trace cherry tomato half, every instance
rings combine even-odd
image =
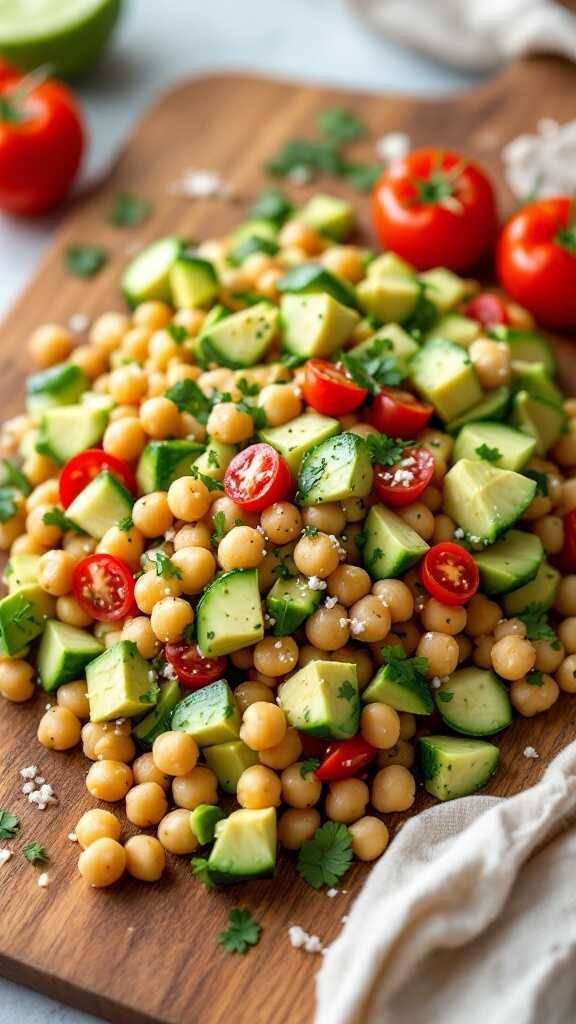
[[[68,507],[79,493],[103,470],[109,470],[130,491],[136,494],[137,486],[135,476],[133,471],[129,464],[99,449],[87,449],[70,459],[62,469],[59,479],[59,490],[61,502],[64,508]]]
[[[187,689],[197,689],[224,677],[227,667],[228,661],[226,657],[207,658],[203,656],[196,645],[190,644],[185,641],[181,641],[174,643],[170,643],[165,646],[164,651],[167,660],[177,673],[179,681]]]
[[[477,591],[479,586],[479,573],[478,568],[471,554],[459,545],[451,542],[444,542],[435,545],[428,550],[421,564],[421,579],[428,593],[442,603],[449,605],[461,605],[469,601]]]
[[[433,413],[433,406],[419,402],[411,393],[397,389],[383,388],[373,401],[366,411],[365,420],[381,432],[393,437],[408,439],[412,437],[426,426]]]
[[[391,466],[376,465],[374,471],[374,489],[381,500],[386,504],[393,507],[402,507],[410,504],[417,500],[427,487],[434,476],[435,466],[433,457],[427,449],[419,447],[405,448],[399,462]]]
[[[478,322],[482,327],[487,328],[500,324],[509,326],[510,320],[506,306],[500,297],[492,293],[486,292],[482,292],[475,296],[466,306],[464,310],[464,315]]]
[[[377,750],[360,736],[347,740],[330,745],[327,749],[324,759],[314,774],[321,781],[325,782],[346,779],[359,774],[376,756]]]
[[[103,622],[113,622],[123,618],[131,611],[134,605],[134,579],[131,571],[124,562],[112,555],[96,553],[81,559],[74,568],[72,586],[74,597],[84,612],[95,620]]]
[[[264,443],[256,443],[239,452],[230,462],[224,478],[224,488],[227,496],[239,505],[249,511],[259,511],[285,498],[292,487],[292,478],[287,463],[271,445]]]
[[[334,416],[341,416],[349,413],[358,408],[367,397],[368,392],[351,381],[344,371],[329,361],[317,359],[306,362],[303,392],[307,404],[323,415]]]

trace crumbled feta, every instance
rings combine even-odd
[[[338,889],[334,888],[329,888],[326,893],[326,894],[328,898],[333,898],[337,896],[339,891]]]
[[[218,172],[201,169],[184,171],[180,179],[173,182],[169,187],[169,193],[190,199],[199,198],[223,198],[228,199],[232,197],[233,191],[230,186],[226,184]]]
[[[76,833],[74,832],[70,832],[67,837],[70,842],[76,843],[78,842],[78,838]]]
[[[400,484],[404,487],[409,487],[414,479],[414,473],[407,469],[402,469],[400,468],[395,471],[394,477],[395,483]]]
[[[275,649],[280,650],[282,649],[282,642],[281,640],[277,640],[276,642],[275,640],[274,647]]]
[[[36,786],[34,781],[32,781],[24,784],[21,788],[22,794],[27,795],[31,793],[35,790]]]
[[[13,855],[13,851],[8,849],[0,849],[0,867],[9,861]]]
[[[37,775],[34,779],[35,785],[39,786],[43,785],[45,783],[45,779],[42,775]]]
[[[170,541],[174,540],[177,530],[176,532],[175,528],[171,527],[164,533],[164,538],[166,541]]]
[[[37,766],[34,765],[27,767],[20,770],[20,774],[23,779],[34,779],[38,772]]]
[[[535,134],[522,134],[511,141],[502,149],[502,159],[506,180],[513,193],[518,197],[524,199],[528,195],[535,192],[539,198],[551,196],[572,194],[576,188],[576,119],[561,125],[553,118],[544,118],[538,121]]]
[[[539,755],[535,748],[531,746],[524,747],[523,756],[528,759],[538,759]]]
[[[90,325],[90,318],[86,315],[82,313],[73,313],[68,319],[68,328],[74,333],[84,333]]]
[[[464,538],[465,534],[465,532],[461,527],[457,527],[454,531],[454,538],[459,539],[460,539]]]
[[[45,873],[40,874],[37,880],[38,886],[42,888],[47,888],[50,881],[48,873],[44,872]]]
[[[329,609],[333,608],[338,602],[337,596],[327,596],[324,602],[325,607]]]
[[[43,811],[50,804],[54,804],[58,802],[57,798],[51,785],[47,783],[43,783],[39,788],[28,794],[28,801],[32,804],[36,805],[38,809]]]
[[[166,663],[161,670],[161,674],[163,678],[170,680],[176,680],[178,677],[176,672],[172,665]],[[151,681],[151,682],[155,682],[155,677]]]
[[[441,687],[442,683],[441,677],[435,676],[431,679],[431,684],[434,689],[437,689]]]
[[[345,616],[341,616],[338,621],[341,628],[345,628],[350,624],[350,620],[346,617]]]
[[[313,574],[308,580],[308,585],[309,589],[318,591],[323,590],[327,588],[327,584],[325,580]]]
[[[378,157],[387,163],[405,156],[409,151],[411,147],[410,138],[405,132],[393,131],[385,134],[376,140],[375,147],[376,153]]]
[[[309,934],[299,926],[290,926],[288,930],[291,945],[295,948],[301,948],[306,952],[314,954],[322,952],[323,946],[321,941],[318,936]]]
[[[365,631],[366,627],[366,623],[353,616],[350,620],[350,625],[351,631],[353,635],[360,635]]]

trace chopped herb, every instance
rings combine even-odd
[[[0,839],[10,839],[14,837],[20,825],[19,819],[15,815],[8,811],[0,809]]]
[[[2,487],[0,490],[0,523],[4,523],[8,521],[16,515],[18,510],[18,507],[16,503],[14,492],[8,488]]]
[[[367,442],[370,449],[372,460],[375,464],[386,466],[392,466],[398,463],[401,459],[405,448],[416,446],[414,441],[405,441],[398,439],[394,439],[384,434],[370,434],[367,438]]]
[[[497,447],[490,447],[484,443],[475,449],[475,453],[482,459],[491,462],[498,462],[502,457],[502,453]]]
[[[210,889],[214,888],[214,884],[210,876],[208,866],[208,860],[204,858],[192,858],[191,863],[193,872],[206,887]]]
[[[392,346],[390,340],[383,338],[376,338],[369,347],[360,353],[350,352],[341,354],[340,360],[349,374],[357,385],[365,389],[372,395],[377,395],[382,387],[397,386],[405,379],[406,374],[401,368],[397,358],[391,352]]]
[[[312,839],[305,842],[301,848],[298,858],[297,869],[299,873],[312,888],[319,889],[323,885],[334,886],[338,880],[348,869],[352,860],[352,844],[349,831],[344,824],[331,821],[327,822],[317,829]]]
[[[294,575],[287,563],[285,555],[281,555],[276,550],[275,555],[278,561],[278,565],[273,569],[273,575],[277,578],[284,580],[288,580],[294,578]]]
[[[262,190],[259,194],[257,199],[249,211],[249,215],[252,219],[259,220],[267,220],[279,225],[283,224],[293,211],[293,207],[290,201],[280,189],[273,187],[269,187]]]
[[[149,556],[154,563],[156,575],[168,579],[173,578],[182,579],[182,572],[163,551],[159,550]]]
[[[281,355],[280,362],[283,366],[290,368],[296,368],[300,366],[306,361],[306,357],[299,356],[292,353],[286,352]]]
[[[524,475],[535,481],[537,486],[536,487],[535,496],[537,495],[548,496],[548,482],[546,474],[533,469],[524,469]]]
[[[342,107],[332,107],[323,111],[318,115],[317,122],[320,133],[325,137],[334,141],[342,143],[355,141],[366,134],[366,130],[364,124],[354,112]]]
[[[355,701],[357,698],[357,692],[355,688],[349,680],[344,680],[337,691],[337,697],[351,701]]]
[[[226,532],[226,519],[224,511],[219,511],[214,514],[213,521],[214,532],[212,534],[211,539],[213,544],[217,546],[224,536]]]
[[[448,691],[442,691],[437,694],[438,700],[443,703],[449,703],[453,700],[454,696],[454,692]]]
[[[384,662],[394,673],[395,680],[408,686],[426,683],[426,675],[428,668],[428,660],[424,657],[417,657],[409,658],[403,648],[399,644],[381,647],[381,652]]]
[[[324,475],[327,468],[327,462],[325,458],[321,458],[320,462],[314,463],[305,466],[305,473],[301,473],[299,480],[300,487],[294,499],[298,502],[318,484]]]
[[[171,323],[167,329],[168,333],[177,345],[183,345],[189,336],[185,327],[179,324]]]
[[[236,386],[242,395],[246,397],[258,395],[260,391],[260,386],[256,383],[249,383],[245,378],[241,378],[236,382]]]
[[[236,403],[238,409],[247,413],[252,417],[255,430],[260,430],[267,426],[267,417],[264,409],[251,404],[244,399],[243,399]]]
[[[419,340],[433,327],[438,317],[437,309],[425,294],[425,287],[422,287],[415,307],[409,318],[403,322],[403,328],[416,339]]]
[[[103,267],[108,259],[107,251],[102,247],[98,246],[78,245],[71,245],[67,247],[65,254],[65,261],[66,267],[69,273],[75,276],[85,279],[95,276]]]
[[[552,627],[548,624],[547,617],[548,608],[539,602],[535,602],[528,605],[524,610],[516,615],[525,625],[527,630],[527,639],[532,641],[537,640],[547,640],[552,641],[556,640],[556,635]]]
[[[194,380],[185,379],[175,383],[165,392],[165,396],[173,402],[181,412],[188,412],[204,425],[206,424],[212,407],[212,401],[205,396]]]
[[[319,767],[320,763],[320,758],[311,757],[306,759],[301,763],[300,768],[300,774],[303,779],[305,779],[314,772]]]
[[[114,202],[109,217],[109,222],[117,227],[131,227],[138,226],[146,220],[151,211],[151,203],[147,200],[126,192],[119,192],[115,197]]]
[[[540,687],[543,685],[543,671],[536,670],[531,672],[527,673],[526,677],[526,681],[528,685]]]
[[[355,162],[346,164],[343,175],[348,182],[359,192],[370,192],[382,174],[384,169],[381,164]]]
[[[235,708],[230,704],[229,704],[225,706],[224,714],[224,718],[227,719],[233,717],[235,712]]]
[[[55,526],[63,532],[70,531],[80,534],[84,534],[86,532],[72,520],[60,509],[56,507],[43,514],[42,520],[44,524]]]
[[[23,855],[30,863],[35,864],[35,863],[44,864],[48,862],[49,858],[45,847],[40,843],[36,841],[32,841],[23,847]]]
[[[208,449],[208,465],[213,468],[220,469],[220,463],[218,459],[217,453],[212,449]]]
[[[262,927],[252,916],[249,911],[239,908],[234,908],[228,914],[228,928],[219,934],[218,941],[229,953],[235,953],[244,954],[250,946],[256,945],[260,938]]]
[[[207,638],[209,639],[213,639],[215,635],[215,632],[213,631],[208,631],[207,634]]]
[[[221,482],[215,480],[211,477],[199,471],[197,466],[191,466],[190,475],[195,479],[203,483],[210,492],[217,491],[222,491],[223,487]]]
[[[346,163],[340,153],[339,146],[332,141],[319,141],[310,139],[294,138],[286,142],[271,160],[265,164],[265,169],[271,176],[283,178],[298,174],[303,182],[311,181],[319,174],[324,173],[342,177]]]
[[[302,531],[302,535],[306,537],[315,537],[320,533],[319,528],[311,525],[306,525]]]
[[[122,532],[128,532],[132,529],[134,525],[132,517],[129,515],[119,521],[117,525],[119,530]]]
[[[17,464],[11,460],[3,458],[2,463],[4,470],[5,482],[10,485],[18,489],[23,495],[28,496],[31,492],[32,488],[28,480]]]

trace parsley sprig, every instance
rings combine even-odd
[[[182,579],[182,572],[172,561],[170,557],[160,550],[157,550],[156,552],[148,556],[154,563],[156,575],[166,579],[174,578],[178,579]]]
[[[200,471],[197,466],[191,466],[190,475],[195,479],[203,483],[209,491],[222,491],[223,487],[222,482],[216,480]]]
[[[152,209],[151,203],[147,200],[127,192],[118,192],[115,197],[109,216],[109,222],[116,227],[134,227],[139,225],[147,219]]]
[[[327,822],[317,829],[312,839],[306,841],[301,848],[298,858],[297,867],[298,872],[312,888],[319,889],[324,885],[333,886],[348,869],[352,861],[352,843],[349,831],[344,824],[331,821]]]
[[[191,863],[193,873],[209,890],[215,887],[210,875],[208,867],[208,860],[205,858],[195,857],[197,858],[192,858]]]
[[[48,854],[44,846],[35,840],[26,844],[23,848],[23,855],[31,864],[44,864],[48,862],[49,858]]]
[[[545,605],[539,602],[535,602],[528,605],[524,610],[515,616],[525,623],[527,634],[527,639],[532,641],[537,640],[547,640],[552,641],[556,640],[556,634],[548,622],[547,615],[548,610]]]
[[[203,393],[196,382],[190,379],[185,379],[177,382],[166,391],[165,396],[176,404],[180,412],[187,412],[194,416],[201,424],[206,425],[213,404]]]
[[[43,514],[42,522],[47,525],[52,525],[58,528],[63,532],[72,531],[78,534],[83,534],[86,532],[66,515],[63,510],[56,507]]]
[[[417,657],[409,658],[401,645],[390,645],[382,647],[381,652],[385,665],[392,670],[397,681],[406,685],[426,684],[426,674],[428,670],[428,660],[424,657]]]
[[[245,954],[249,946],[257,945],[263,928],[252,916],[249,911],[242,908],[234,908],[229,912],[227,929],[219,934],[218,943],[224,947],[227,952]]]
[[[475,449],[475,453],[480,457],[478,458],[491,462],[498,462],[502,457],[502,452],[496,447],[491,447],[483,443]]]
[[[213,545],[217,546],[224,536],[226,532],[226,519],[224,511],[217,511],[213,517],[213,525],[214,529],[211,538]]]
[[[403,456],[405,448],[415,447],[415,442],[408,440],[394,439],[384,434],[372,434],[367,436],[367,442],[370,449],[372,460],[375,464],[383,466],[392,466],[397,464]]]
[[[19,819],[10,811],[0,809],[0,839],[10,839],[14,837],[19,828],[20,824]]]
[[[392,343],[387,338],[375,338],[367,348],[360,351],[352,351],[341,354],[340,361],[357,385],[365,389],[372,395],[377,395],[383,387],[397,386],[402,383],[406,376],[395,355],[391,354],[392,350]]]
[[[108,252],[101,246],[75,244],[77,245],[69,245],[65,252],[65,264],[68,272],[74,276],[86,279],[93,277],[101,270],[108,260]]]

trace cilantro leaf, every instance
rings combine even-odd
[[[117,227],[130,227],[137,226],[144,222],[148,217],[152,209],[151,204],[148,200],[142,198],[126,192],[118,192],[115,197],[112,208],[108,219],[110,223]]]
[[[62,509],[55,507],[42,515],[43,524],[55,526],[63,532],[70,531],[83,535],[85,531],[66,515]]]
[[[448,691],[442,691],[437,694],[438,700],[443,703],[449,703],[453,700],[454,696],[454,692]]]
[[[226,533],[226,519],[224,511],[217,511],[213,517],[213,523],[214,531],[211,536],[212,543],[217,546]]]
[[[273,158],[266,163],[265,170],[273,176],[283,178],[297,175],[302,182],[311,181],[320,173],[326,173],[341,177],[345,167],[345,162],[340,152],[339,147],[334,140],[319,141],[305,138],[295,138],[285,142]]]
[[[255,430],[260,430],[267,426],[267,419],[265,411],[263,408],[251,404],[244,399],[242,399],[236,403],[237,408],[247,413],[252,417]]]
[[[168,333],[178,346],[183,345],[189,336],[185,327],[179,324],[171,323],[167,328]]]
[[[177,406],[180,412],[188,412],[204,425],[206,424],[212,407],[212,402],[203,393],[196,382],[190,379],[184,379],[175,383],[165,392],[165,396]]]
[[[381,337],[374,339],[367,349],[360,352],[351,351],[342,354],[340,360],[349,374],[357,385],[365,389],[372,395],[377,395],[382,387],[397,386],[404,380],[406,375],[401,368],[397,358],[391,352],[392,346],[389,340]]]
[[[372,461],[378,465],[385,466],[392,466],[396,464],[401,460],[404,450],[409,447],[414,447],[416,443],[413,441],[404,441],[400,439],[394,439],[384,434],[371,434],[366,438],[371,453]]]
[[[87,279],[95,275],[101,270],[108,260],[108,252],[102,247],[76,244],[68,246],[65,252],[65,264],[69,273],[80,278]]]
[[[497,447],[490,447],[484,443],[475,449],[475,453],[482,459],[491,462],[498,462],[502,457],[502,453]]]
[[[211,889],[215,887],[208,870],[208,860],[204,858],[192,858],[191,863],[193,872],[206,887],[206,888]]]
[[[320,759],[315,757],[311,757],[306,759],[301,763],[300,768],[300,774],[303,779],[305,779],[311,774],[319,767],[320,763]]]
[[[525,469],[522,474],[535,481],[537,486],[536,489],[535,496],[539,495],[548,496],[548,482],[546,474],[533,469]]]
[[[526,681],[528,685],[532,685],[540,687],[543,685],[543,671],[536,670],[526,674]]]
[[[13,490],[3,487],[0,490],[0,523],[5,523],[17,514],[18,508]]]
[[[349,680],[344,680],[337,691],[337,696],[343,699],[346,699],[350,701],[355,701],[357,698],[357,691],[353,685]]]
[[[249,211],[250,218],[257,220],[269,220],[280,226],[289,217],[293,210],[293,205],[286,196],[280,189],[273,187],[269,187],[262,190]]]
[[[195,479],[201,481],[209,491],[223,491],[223,485],[221,481],[214,480],[213,478],[199,471],[197,466],[191,466],[190,475]]]
[[[207,453],[208,457],[208,465],[213,468],[220,469],[220,464],[217,453],[214,449],[210,448]]]
[[[548,623],[547,617],[548,609],[542,603],[535,602],[528,605],[524,610],[515,616],[525,624],[527,631],[527,639],[532,640],[547,640],[554,641],[557,636],[552,628]]]
[[[117,525],[118,529],[122,532],[128,532],[132,529],[134,525],[132,517],[129,515],[118,521]]]
[[[258,395],[260,391],[260,386],[256,383],[249,383],[245,378],[241,378],[236,382],[236,386],[242,395],[246,397]]]
[[[8,811],[0,809],[0,839],[10,839],[14,837],[20,825],[19,819],[15,815]]]
[[[24,856],[30,863],[34,864],[36,863],[43,864],[48,862],[49,857],[45,848],[42,844],[36,841],[32,841],[24,846],[22,851]]]
[[[401,645],[388,645],[380,649],[384,662],[393,672],[396,680],[406,685],[426,684],[426,674],[428,670],[428,660],[424,657],[417,657],[409,658]]]
[[[150,686],[148,690],[141,694],[138,699],[138,703],[149,704],[156,704],[160,695],[160,687],[156,680]]]
[[[434,325],[438,318],[438,312],[436,307],[425,294],[425,286],[423,286],[414,309],[409,318],[403,322],[403,328],[417,340],[423,337]]]
[[[320,112],[317,118],[318,127],[321,134],[327,138],[342,143],[354,141],[366,134],[365,126],[358,116],[352,111],[344,107],[336,106]]]
[[[235,953],[244,954],[250,945],[256,945],[260,938],[262,927],[252,916],[249,911],[241,908],[234,908],[229,912],[227,929],[219,934],[218,941],[229,953]]]
[[[150,560],[154,562],[156,575],[168,579],[173,578],[182,579],[182,572],[163,551],[159,550],[149,556]]]
[[[20,491],[23,495],[28,496],[31,492],[32,488],[28,480],[22,471],[16,463],[9,459],[3,459],[2,464],[4,471],[4,482],[9,485],[14,487]]]
[[[297,867],[298,872],[312,888],[319,889],[323,885],[334,886],[338,880],[348,869],[352,861],[352,844],[349,830],[344,824],[331,821],[327,822],[317,829],[312,839],[305,842],[301,848],[298,858]]]

